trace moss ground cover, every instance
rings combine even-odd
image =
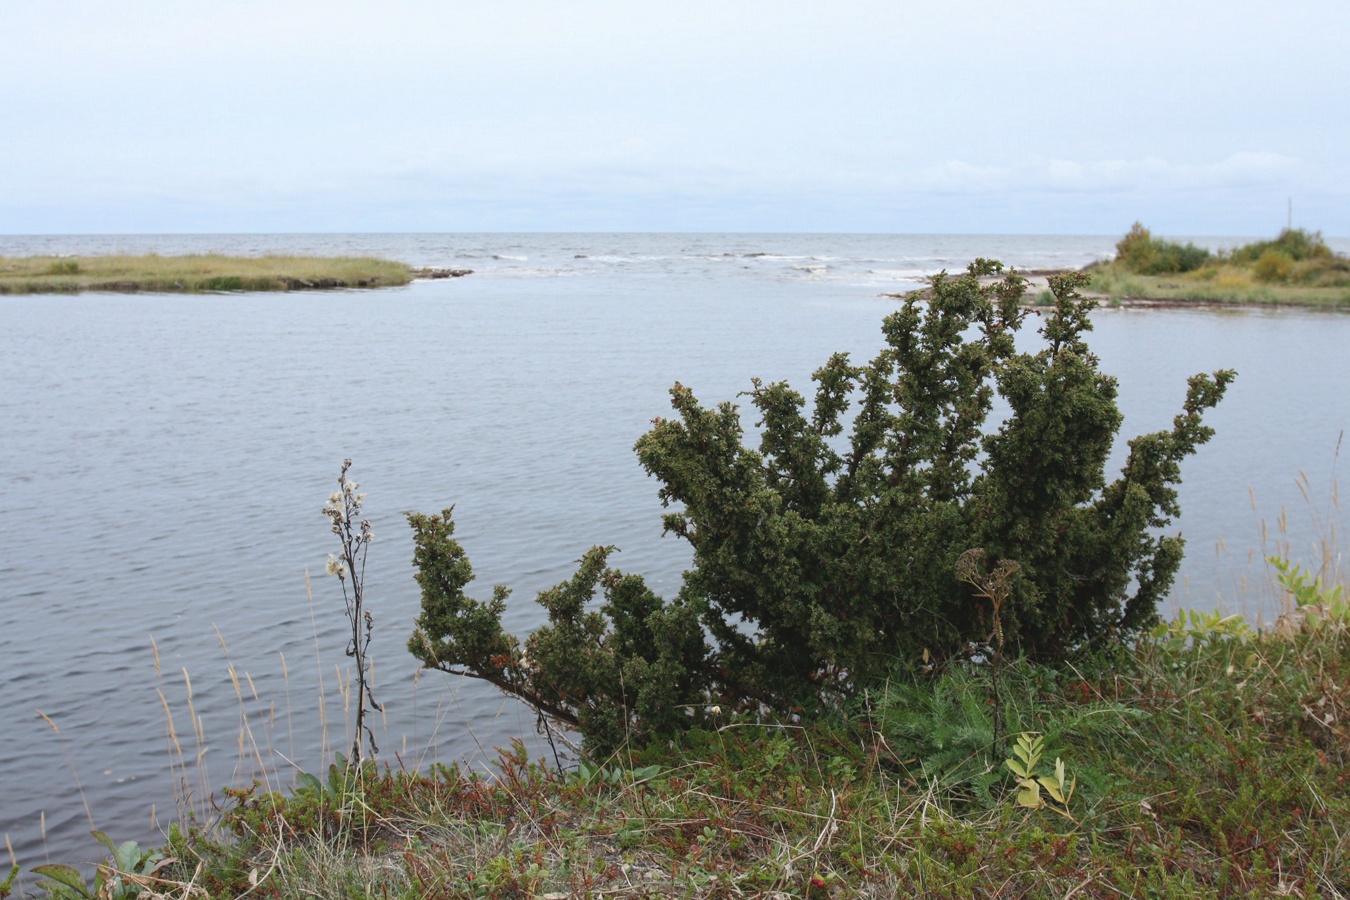
[[[241,257],[208,254],[180,256],[0,257],[0,294],[69,293],[82,291],[157,292],[266,291],[381,287],[407,284],[416,274],[407,264],[381,259],[361,257],[307,257],[285,256]]]

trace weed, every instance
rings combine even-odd
[[[53,899],[85,898],[91,900],[130,900],[140,895],[143,890],[161,881],[157,876],[162,869],[176,861],[154,850],[142,850],[136,842],[130,841],[117,845],[101,830],[92,830],[92,835],[110,851],[110,861],[98,865],[93,883],[89,884],[78,870],[66,865],[51,864],[34,867],[33,871],[49,880],[39,884]],[[9,880],[4,885],[6,892],[15,875],[12,871]]]
[[[384,711],[371,692],[371,664],[367,656],[373,628],[373,616],[364,606],[365,567],[369,545],[374,536],[369,520],[360,518],[365,494],[359,492],[359,485],[346,478],[352,460],[347,459],[343,462],[338,480],[339,490],[332,493],[322,512],[330,520],[332,533],[338,537],[341,548],[339,556],[329,555],[326,572],[337,577],[341,583],[351,634],[346,653],[355,661],[357,692],[355,704],[356,719],[351,748],[352,765],[359,765],[362,758],[361,746],[364,738],[368,741],[372,757],[378,754],[373,731],[364,721],[368,710]]]
[[[1350,605],[1345,598],[1343,585],[1325,586],[1321,579],[1284,559],[1272,556],[1267,560],[1277,571],[1277,580],[1289,593],[1295,604],[1294,612],[1309,629],[1316,630],[1323,627],[1344,630],[1350,623]]]
[[[1016,776],[1018,788],[1017,804],[1031,810],[1048,809],[1077,824],[1076,820],[1069,811],[1069,804],[1076,786],[1076,779],[1067,777],[1065,763],[1057,756],[1053,769],[1048,771],[1042,769],[1041,764],[1045,749],[1043,736],[1035,733],[1024,732],[1018,735],[1013,751],[1014,758],[1005,760],[1005,766]]]
[[[1170,622],[1162,622],[1155,626],[1150,635],[1154,640],[1165,641],[1172,652],[1179,652],[1188,645],[1196,646],[1231,639],[1240,643],[1256,634],[1242,616],[1233,614],[1225,615],[1218,609],[1211,613],[1195,610],[1179,610],[1176,617]]]

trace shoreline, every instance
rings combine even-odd
[[[1080,292],[1083,296],[1097,301],[1100,309],[1177,310],[1190,309],[1213,310],[1288,309],[1313,309],[1331,311],[1350,311],[1350,296],[1339,302],[1311,297],[1301,299],[1297,296],[1284,299],[1228,299],[1200,296],[1186,297],[1121,294],[1092,290],[1090,281]],[[1015,270],[1026,282],[1022,306],[1032,310],[1047,309],[1051,304],[1036,301],[1049,291],[1050,277],[1086,270],[1064,269]],[[879,297],[902,300],[913,291],[882,292]],[[990,277],[981,279],[981,283],[990,283],[998,279]]]

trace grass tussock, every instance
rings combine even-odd
[[[411,281],[415,272],[405,263],[366,257],[311,257],[289,256],[236,257],[214,254],[167,256],[153,255],[135,256],[55,257],[0,257],[0,294],[65,293],[88,291],[196,293],[230,291],[281,291],[315,289],[366,288],[404,285]]]
[[[718,728],[692,733],[680,746],[660,746],[566,769],[513,746],[488,774],[437,765],[421,774],[369,761],[350,767],[340,757],[324,778],[305,775],[291,792],[268,792],[258,785],[229,790],[220,827],[175,826],[164,853],[177,861],[156,873],[162,894],[185,896],[460,898],[553,896],[738,897],[1335,897],[1350,895],[1350,636],[1345,619],[1318,614],[1260,633],[1205,615],[1177,621],[1129,650],[1059,671],[1011,661],[994,674],[987,666],[958,667],[924,682],[879,686],[859,707],[831,722],[772,727],[730,717]],[[1007,761],[1025,735],[1039,736],[1044,753],[1032,774],[1061,786],[1060,794],[1040,788],[1035,803]]]

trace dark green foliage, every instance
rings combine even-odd
[[[1101,374],[1083,339],[1093,302],[1077,293],[1085,275],[1053,278],[1054,304],[1041,329],[1042,348],[1019,352],[1013,338],[1024,322],[1023,279],[981,259],[961,278],[940,277],[883,322],[886,346],[870,364],[856,365],[839,353],[817,372],[814,408],[786,384],[754,382],[748,396],[759,417],[759,448],[746,447],[738,408],[729,402],[705,409],[683,384],[670,391],[677,417],[659,421],[636,445],[641,464],[662,482],[661,501],[679,509],[665,516],[665,527],[694,546],[694,563],[674,601],[657,598],[636,578],[605,568],[606,549],[590,550],[574,579],[540,595],[550,621],[523,644],[500,627],[507,591],[499,587],[489,603],[470,600],[462,591],[472,576],[447,511],[438,516],[411,515],[424,608],[409,648],[427,665],[482,678],[581,731],[595,753],[677,731],[703,720],[711,707],[784,716],[830,708],[896,670],[986,654],[997,630],[1000,650],[1049,662],[1150,628],[1182,556],[1181,537],[1156,535],[1175,516],[1179,463],[1212,435],[1200,415],[1219,401],[1233,373],[1194,376],[1172,429],[1135,438],[1120,478],[1108,485],[1103,470],[1120,422],[1114,378]],[[957,576],[957,563],[970,550],[1001,578],[997,592],[979,588],[980,574]],[[990,421],[996,396],[1011,410],[1001,425]],[[587,611],[597,589],[605,602]]]
[[[462,548],[453,538],[452,509],[437,515],[408,515],[414,530],[416,577],[423,591],[422,611],[408,649],[427,666],[484,679],[566,725],[580,729],[592,747],[608,750],[620,746],[631,736],[672,733],[702,719],[703,686],[700,680],[708,651],[697,618],[688,608],[663,602],[646,588],[643,579],[605,567],[611,548],[595,547],[586,553],[574,578],[540,594],[536,601],[548,611],[549,624],[536,630],[524,643],[503,631],[500,620],[509,591],[497,585],[492,600],[484,604],[464,596],[463,589],[474,576]],[[599,589],[606,600],[598,611],[586,608]]]
[[[1153,238],[1149,231],[1136,221],[1128,234],[1117,243],[1117,261],[1128,270],[1138,274],[1149,275],[1182,273],[1196,270],[1210,262],[1211,258],[1209,251],[1189,243],[1183,245],[1173,242]]]

